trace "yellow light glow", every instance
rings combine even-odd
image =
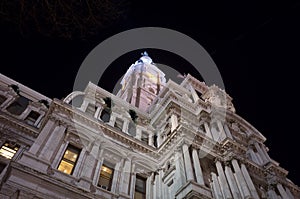
[[[5,145],[1,147],[0,151],[0,155],[6,158],[11,159],[12,159],[12,158],[15,154],[17,150],[12,149],[8,147],[8,144],[3,144]],[[17,146],[16,148],[18,149]]]

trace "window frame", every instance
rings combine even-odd
[[[135,183],[134,194],[134,199],[136,199],[136,193],[138,193],[142,195],[142,199],[146,199],[147,191],[147,178],[143,176],[137,174],[136,177]],[[137,185],[138,180],[140,180],[144,183],[143,188],[145,189],[141,190],[137,189],[138,188]]]
[[[59,162],[57,168],[57,170],[61,172],[69,175],[73,175],[76,167],[77,165],[78,160],[81,153],[82,149],[74,145],[69,143],[65,149]],[[69,173],[63,171],[65,170],[60,170],[59,168],[61,165],[63,161],[69,164],[73,165],[71,169],[71,172]],[[75,150],[75,154],[77,154],[76,158],[75,161],[70,160],[66,158],[65,157],[67,151],[70,151],[74,153]],[[77,150],[77,153],[76,152]]]
[[[0,155],[2,157],[8,160],[12,160],[15,156],[19,150],[20,149],[20,145],[16,143],[8,141],[4,141],[6,142],[3,142],[0,148],[0,153],[2,150],[7,151],[8,151],[9,154],[14,154],[10,157],[8,157],[4,155]],[[18,149],[15,149],[16,148]],[[8,149],[10,150],[7,150]]]
[[[111,164],[107,162],[106,162],[102,163],[102,164],[100,168],[98,180],[97,185],[99,187],[106,190],[111,191],[113,182],[114,175],[115,171],[115,167]],[[103,176],[102,171],[103,171],[102,168],[104,167],[111,170],[111,173],[108,179],[109,179],[109,183],[107,187],[106,188],[102,187],[107,185],[101,185],[100,182],[101,178],[103,178],[107,180],[106,176]]]

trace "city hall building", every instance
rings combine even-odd
[[[232,99],[225,91],[214,85],[209,86],[190,75],[185,76],[182,82],[178,84],[171,80],[166,81],[165,75],[145,52],[141,58],[129,67],[121,82],[122,87],[116,96],[90,82],[84,91],[74,91],[61,100],[49,98],[7,77],[0,75],[0,199],[28,199],[68,198],[73,199],[91,198],[106,199],[209,199],[213,198],[218,199],[295,199],[300,198],[300,188],[287,178],[288,172],[268,155],[268,149],[264,144],[266,138],[253,126],[236,114]]]

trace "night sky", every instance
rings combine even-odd
[[[298,94],[299,88],[297,68],[300,64],[299,58],[300,32],[300,3],[296,1],[284,1],[276,3],[272,1],[257,2],[253,1],[194,1],[198,4],[187,1],[174,2],[166,0],[162,3],[158,1],[126,1],[118,9],[122,11],[118,18],[108,15],[104,23],[98,26],[85,26],[85,32],[79,34],[75,26],[61,28],[54,32],[51,24],[46,21],[48,13],[35,13],[44,24],[38,28],[33,19],[27,19],[22,22],[22,26],[14,21],[14,17],[0,12],[0,25],[1,73],[51,98],[62,99],[72,91],[75,77],[82,62],[92,49],[104,40],[117,33],[134,28],[151,26],[169,28],[179,31],[191,37],[204,47],[213,59],[222,75],[226,90],[232,98],[238,114],[259,130],[267,139],[266,145],[270,148],[269,153],[273,159],[279,162],[281,166],[289,171],[288,177],[295,183],[300,185],[299,140],[299,115]],[[136,50],[123,55],[110,65],[98,85],[111,92],[120,77],[124,74],[129,66],[139,58],[142,50]],[[187,61],[177,55],[162,50],[146,49],[153,61],[171,66],[181,73],[189,73],[196,77],[201,78]],[[10,6],[16,10],[8,13],[14,15],[18,14],[18,5]],[[28,17],[33,12],[29,10]]]

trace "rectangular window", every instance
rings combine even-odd
[[[39,113],[35,111],[31,111],[25,119],[26,123],[30,125],[34,126],[35,122],[36,122],[40,115]]]
[[[91,114],[89,115],[94,115],[96,111],[96,106],[93,104],[89,103],[86,109],[86,113]]]
[[[68,146],[60,163],[58,167],[58,170],[71,175],[72,174],[80,153],[81,149],[78,148],[71,145],[68,145]]]
[[[146,197],[146,178],[145,178],[141,176],[137,175],[136,177],[135,190],[134,199],[145,199]]]
[[[123,124],[125,122],[122,122],[124,121],[118,118],[117,117],[114,125],[115,127],[120,129],[122,132]]]
[[[147,144],[149,143],[149,137],[148,133],[144,132],[142,132],[141,139],[141,141]]]
[[[6,108],[7,111],[12,114],[17,115],[21,115],[27,107],[29,103],[30,100],[22,96],[19,97]]]
[[[8,159],[12,159],[13,157],[20,147],[19,145],[13,143],[7,142],[5,142],[2,146],[0,150],[0,155]]]
[[[104,163],[101,168],[100,175],[98,183],[98,186],[102,188],[110,191],[111,189],[113,178],[114,170],[112,166],[108,166],[110,165]]]

